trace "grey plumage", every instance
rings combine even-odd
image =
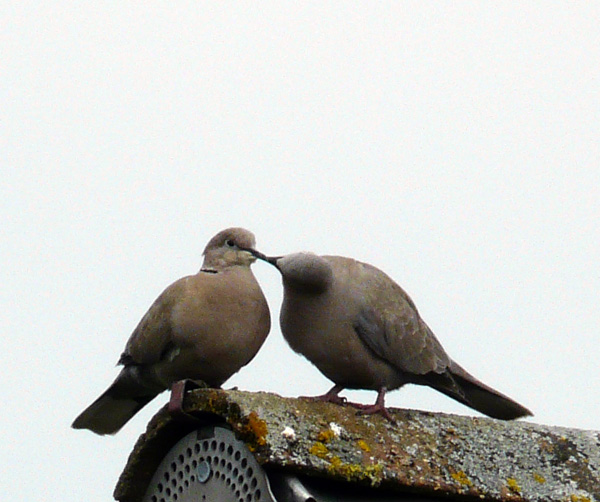
[[[328,378],[336,384],[323,398],[337,402],[342,402],[337,395],[343,388],[378,390],[376,405],[365,407],[364,413],[380,412],[387,415],[384,405],[384,393],[410,383],[430,386],[470,407],[495,418],[508,419],[531,415],[530,411],[506,396],[479,381],[451,359],[433,333],[420,316],[414,303],[405,291],[382,271],[371,265],[340,256],[320,256],[310,253],[295,253],[287,256],[270,258],[258,253],[258,257],[275,265],[282,274],[284,293],[280,322],[283,335],[293,350],[305,356]]]
[[[175,382],[184,379],[201,380],[214,387],[218,387],[252,359],[261,347],[270,329],[270,312],[263,293],[250,268],[256,259],[251,252],[255,246],[254,234],[244,229],[230,228],[220,232],[210,240],[204,251],[204,260],[201,270],[196,274],[182,278],[170,285],[155,301],[133,332],[118,362],[123,368],[112,385],[93,403],[77,417],[72,426],[77,429],[86,428],[100,434],[114,434],[148,402]]]

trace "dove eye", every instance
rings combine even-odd
[[[229,247],[235,247],[235,242],[233,240],[229,239],[227,240],[226,240],[225,244]]]

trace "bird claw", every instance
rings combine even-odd
[[[347,403],[347,398],[339,396],[339,393],[345,388],[342,386],[337,384],[328,391],[328,392],[322,395],[316,396],[302,396],[300,398],[315,401],[328,402],[340,405],[343,405]]]
[[[307,400],[312,401],[326,402],[341,405],[346,403],[346,398],[338,396],[333,396],[326,394],[322,395],[314,396],[299,396],[299,399]]]
[[[328,393],[316,396],[301,396],[298,398],[313,401],[333,403],[339,405],[344,405],[348,403],[347,399],[344,397]]]
[[[316,399],[318,399],[324,402],[330,402],[339,405],[344,405],[348,402],[347,398],[337,395],[332,395],[324,394],[326,395],[319,396],[318,395]]]
[[[352,402],[348,402],[347,404],[359,410],[364,410],[369,408],[373,406],[374,405],[368,405],[360,403]]]
[[[389,421],[391,423],[395,426],[396,422],[395,419],[391,416],[387,409],[379,404],[372,405],[360,405],[356,406],[359,410],[356,415],[368,415],[379,414]]]
[[[354,402],[354,406],[360,410],[356,413],[359,415],[368,415],[379,414],[389,421],[389,422],[396,425],[396,422],[385,407],[385,395],[387,390],[384,386],[378,390],[376,402],[372,405],[366,405],[355,403]]]

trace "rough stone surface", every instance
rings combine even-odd
[[[275,394],[201,389],[186,395],[184,409],[206,422],[222,421],[227,423],[264,466],[288,469],[296,473],[415,493],[443,495],[466,500],[600,502],[600,432],[545,426],[522,422],[503,422],[492,419],[440,414],[400,409],[390,409],[397,423],[393,424],[379,416],[359,416],[354,408],[304,399],[283,398]],[[121,502],[139,501],[158,463],[174,443],[199,424],[173,420],[163,408],[151,421],[146,432],[138,440],[115,490],[115,498]]]

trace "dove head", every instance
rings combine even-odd
[[[281,272],[284,286],[299,292],[313,294],[324,293],[331,284],[333,280],[333,272],[330,263],[324,258],[313,253],[307,252],[300,252],[278,257],[267,257],[263,255],[258,257],[272,264]]]
[[[221,268],[231,266],[249,266],[256,260],[254,247],[256,243],[254,234],[246,229],[234,227],[223,230],[217,234],[209,241],[204,250],[204,262],[202,268]]]

